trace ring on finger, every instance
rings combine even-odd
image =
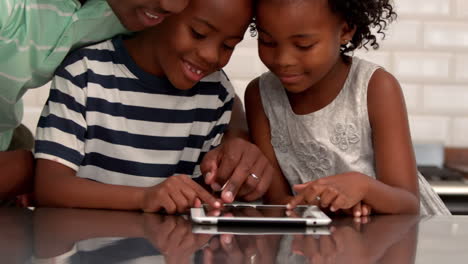
[[[252,173],[250,173],[249,176],[250,176],[256,180],[259,180],[259,178],[256,174]]]

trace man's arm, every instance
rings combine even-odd
[[[10,198],[19,195],[29,193],[33,190],[33,181],[34,159],[30,150],[17,150],[16,151],[0,152],[0,199]]]

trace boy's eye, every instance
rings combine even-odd
[[[193,37],[197,39],[201,39],[205,38],[205,35],[202,34],[196,31],[195,29],[191,28],[191,30]]]
[[[223,44],[223,47],[228,50],[234,50],[235,48],[235,46],[227,45],[228,44]]]

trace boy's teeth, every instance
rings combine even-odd
[[[146,11],[145,10],[145,14],[149,17],[153,19],[158,19],[159,17],[160,16],[154,15],[152,14]]]
[[[197,74],[200,75],[201,75],[202,71],[201,70],[197,70],[190,66],[189,67],[190,71],[192,71],[192,72]]]

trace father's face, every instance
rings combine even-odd
[[[160,23],[168,16],[172,14],[181,12],[188,4],[190,0],[107,0],[109,4],[123,25],[130,31],[139,31],[151,27]]]

